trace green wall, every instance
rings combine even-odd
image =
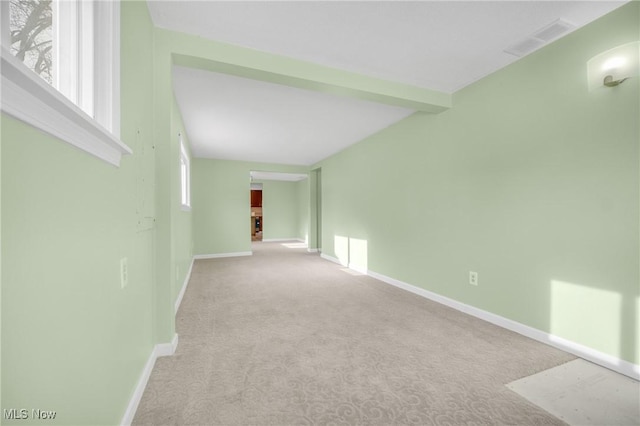
[[[2,324],[3,320],[2,309],[1,311],[2,303],[2,285],[3,279],[2,268],[3,250],[1,242],[3,241],[2,236],[2,184],[1,186],[2,178],[2,134],[2,124],[4,120],[0,115],[0,410],[2,407],[1,400],[2,402],[3,384],[4,383],[2,373],[3,368],[2,359],[2,346],[1,342],[3,341],[2,336],[4,328]]]
[[[310,178],[307,178],[295,183],[296,188],[297,206],[297,227],[296,238],[301,240],[309,244],[310,242],[310,226],[311,220],[310,209],[311,205],[310,194]]]
[[[294,239],[298,238],[299,213],[298,190],[296,182],[280,181],[272,181],[263,181],[263,241],[273,240]]]
[[[137,232],[134,200],[127,188],[135,186],[133,158],[124,158],[120,170],[3,115],[2,141],[3,147],[2,187],[3,207],[3,281],[2,332],[3,408],[30,408],[47,407],[58,412],[56,422],[62,424],[118,423],[153,344],[151,334],[152,236],[150,231]],[[119,261],[121,257],[128,257],[129,285],[120,289]]]
[[[194,158],[192,166],[192,196],[194,240],[194,254],[203,255],[251,252],[251,239],[249,223],[250,213],[250,171],[263,171],[297,173],[306,172],[306,166],[292,166],[235,161]],[[291,208],[284,209],[287,216],[291,210],[294,225],[288,230],[290,220],[275,219],[276,230],[268,231],[270,225],[266,224],[264,238],[288,238],[296,235],[297,207],[295,201],[295,186],[291,187],[290,195],[282,195],[278,185],[273,185],[277,194],[274,207],[279,211],[280,200]],[[263,192],[263,205],[268,216],[269,195]],[[265,181],[265,187],[273,183]],[[281,232],[292,232],[286,236]],[[265,223],[270,220],[267,215]]]
[[[309,240],[308,244],[309,248],[313,250],[322,251],[322,196],[322,172],[321,168],[314,168],[309,173],[309,228]]]
[[[174,218],[174,243],[175,250],[173,258],[175,269],[172,288],[172,301],[175,302],[182,288],[192,262],[193,254],[193,242],[192,215],[190,209],[183,209],[181,202],[181,182],[179,173],[173,180],[173,189],[177,196],[172,206]],[[172,111],[171,130],[170,134],[175,140],[179,141],[179,135],[182,135],[183,142],[188,152],[192,163],[189,145],[190,147],[188,136],[184,126],[183,120],[175,99],[172,96]],[[180,170],[180,156],[176,155],[173,160],[172,168],[176,170]]]
[[[2,408],[39,408],[58,411],[54,424],[119,424],[154,344],[170,342],[174,332],[173,302],[186,274],[191,248],[191,214],[180,211],[177,139],[173,135],[182,125],[179,114],[172,114],[171,82],[157,78],[170,73],[170,62],[162,62],[165,56],[157,50],[155,32],[144,1],[121,2],[121,139],[135,151],[133,155],[123,157],[120,168],[114,167],[4,114],[1,119],[2,160],[2,225]],[[129,284],[123,289],[120,283],[120,259],[128,259]]]
[[[632,79],[615,88],[588,92],[586,62],[593,56],[612,47],[639,39],[639,4],[634,2],[454,94],[454,108],[437,115],[417,113],[319,164],[322,168],[322,248],[327,255],[338,257],[339,245],[352,238],[352,258],[365,258],[368,269],[494,313],[638,364],[639,230],[639,78]],[[479,272],[479,287],[468,285],[468,271]]]
[[[210,160],[195,158],[192,164],[192,199],[194,235],[194,254],[207,254],[234,253],[251,251],[251,241],[248,223],[250,215],[249,174],[250,169],[238,163],[218,160]]]
[[[319,164],[306,183],[294,184],[292,234],[272,238],[301,237],[307,227],[311,247],[320,246],[325,253],[336,257],[335,237],[351,246],[352,261],[371,270],[407,282],[638,364],[640,196],[639,179],[638,79],[631,79],[615,89],[586,91],[586,61],[599,52],[638,38],[639,5],[635,2],[455,94],[453,108],[438,115],[418,113]],[[295,85],[311,74],[326,91],[347,81],[362,95],[449,106],[447,95],[416,92],[412,89],[152,27],[145,1],[122,2],[122,140],[135,150],[116,168],[2,114],[0,171],[2,279],[1,337],[2,408],[35,407],[58,410],[58,424],[118,424],[154,344],[170,342],[175,330],[174,303],[186,276],[192,254],[250,252],[249,218],[249,171],[309,172],[307,167],[199,159],[192,160],[192,212],[180,209],[178,131],[187,136],[171,88],[171,66],[176,57],[197,67],[226,66],[241,74],[254,69]],[[129,286],[120,288],[119,270],[121,257],[128,258]],[[468,285],[468,270],[479,272],[479,287]]]
[[[146,98],[154,96],[148,75],[152,73],[152,29],[145,5],[122,4],[122,139],[137,152],[132,156],[123,157],[120,169],[114,167],[11,118],[2,115],[2,254],[4,267],[2,271],[2,395],[2,407],[46,408],[57,411],[56,424],[118,424],[154,343],[151,336],[152,321],[153,231],[139,228],[140,169],[141,145],[151,145],[152,117]],[[119,270],[121,257],[128,257],[129,285],[121,290]]]

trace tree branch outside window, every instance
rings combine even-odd
[[[49,83],[52,84],[52,6],[52,0],[11,0],[10,9],[11,53],[23,62]]]

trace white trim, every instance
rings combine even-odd
[[[121,425],[125,426],[129,426],[132,422],[138,407],[151,374],[157,358],[164,356],[169,356],[173,354],[177,348],[178,342],[178,335],[176,333],[170,343],[158,344],[154,346],[144,367],[121,421]]]
[[[340,260],[334,257],[328,255],[324,253],[321,253],[320,257],[331,262],[344,266]]]
[[[2,90],[1,108],[3,112],[54,136],[91,154],[118,167],[123,154],[132,154],[131,149],[55,89],[26,67],[6,49],[1,48]]]
[[[66,97],[90,115],[78,100],[79,85],[82,74],[79,64],[80,54],[83,38],[79,16],[83,4],[73,1],[53,1],[52,6],[53,45],[52,54],[52,62],[53,86]]]
[[[178,133],[180,149],[180,156],[179,160],[180,166],[180,179],[181,183],[180,187],[181,199],[181,209],[184,211],[191,211],[191,167],[189,154],[187,152],[182,134]]]
[[[183,285],[177,297],[174,307],[174,312],[177,314],[179,308],[182,300],[187,288],[191,275],[194,262],[195,258],[192,258],[189,268],[184,280]]]
[[[386,283],[447,306],[480,319],[543,343],[567,352],[637,380],[640,380],[640,366],[571,341],[506,318],[460,302],[438,294],[375,272],[368,269],[367,275]],[[328,260],[335,259],[323,254],[322,257]]]
[[[567,352],[637,380],[640,380],[640,366],[569,340],[534,328],[449,298],[402,281],[369,270],[365,272],[352,268],[358,272],[362,272],[374,278],[386,283],[457,310],[480,319]],[[322,253],[320,258],[342,265],[339,259]]]
[[[306,250],[310,253],[317,253],[318,251],[318,249],[316,248],[309,248]]]
[[[171,342],[167,343],[157,344],[155,347],[155,352],[157,357],[170,356],[174,354],[177,348],[179,340],[178,334],[175,332]]]
[[[277,238],[263,239],[262,242],[286,242],[295,241],[304,242],[304,240],[298,238],[292,237],[290,238]]]
[[[193,258],[197,260],[207,259],[220,258],[232,257],[251,256],[253,252],[249,251],[245,251],[247,252],[240,252],[224,253],[210,254],[206,254],[194,255]]]
[[[156,349],[154,347],[144,367],[124,415],[121,421],[121,425],[126,426],[131,424],[142,397],[157,358]]]
[[[95,104],[97,99],[102,99],[96,96],[94,83],[96,75],[96,65],[94,56],[100,56],[100,51],[96,49],[94,42],[95,38],[107,38],[110,33],[101,33],[100,37],[96,37],[96,24],[97,18],[94,1],[82,1],[78,3],[77,26],[79,30],[77,42],[78,48],[78,66],[79,72],[77,76],[78,90],[78,94],[76,103],[89,115],[94,118],[104,126],[104,122],[100,121],[95,114]],[[104,2],[108,4],[111,2]]]
[[[369,275],[369,271],[366,268],[366,267],[359,266],[352,263],[349,263],[347,267],[352,270],[359,273],[366,275]]]
[[[94,81],[94,110],[96,120],[110,130],[113,135],[120,138],[121,122],[120,75],[121,71],[120,60],[120,35],[121,31],[120,24],[120,1],[95,1],[94,5],[96,18],[94,43],[95,49],[95,67],[93,75]]]

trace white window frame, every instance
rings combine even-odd
[[[185,146],[182,136],[179,132],[178,136],[180,147],[180,183],[181,205],[181,209],[184,211],[191,211],[191,175],[190,158]]]
[[[53,34],[59,45],[71,46],[68,50],[55,48],[54,55],[59,64],[54,66],[58,71],[54,71],[54,80],[60,90],[51,86],[10,53],[9,1],[0,1],[2,25],[1,69],[2,83],[1,111],[31,125],[118,167],[123,154],[131,154],[132,150],[120,140],[120,0],[70,2],[62,0],[56,4],[54,12],[58,25],[54,24]],[[74,22],[78,25],[59,25],[60,19],[64,22]],[[63,75],[73,77],[63,81]]]

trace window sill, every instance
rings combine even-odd
[[[1,51],[2,86],[1,111],[39,129],[95,156],[115,166],[119,166],[122,154],[132,154],[131,149],[60,93],[27,68],[7,50],[4,46]]]

